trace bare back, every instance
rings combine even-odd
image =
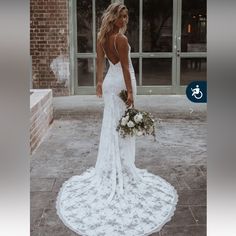
[[[111,35],[107,37],[107,39],[103,45],[98,43],[97,48],[97,79],[98,83],[101,83],[103,75],[103,71],[104,67],[103,62],[105,54],[106,56],[111,63],[115,66],[119,64],[121,66],[126,86],[128,93],[132,93],[131,79],[129,63],[129,50],[130,50],[127,37],[122,34],[118,33]]]
[[[114,34],[108,37],[107,38],[106,42],[102,45],[104,52],[107,57],[113,64],[117,64],[120,60],[119,58],[119,54],[117,50],[116,41],[117,35],[119,34]]]

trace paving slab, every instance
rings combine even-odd
[[[143,109],[154,114],[158,114],[160,118],[171,118],[173,117],[178,118],[206,120],[207,103],[196,103],[192,102],[184,95],[137,95],[137,97],[134,105],[138,109],[142,110]],[[95,95],[75,95],[73,96],[67,96],[55,97],[53,98],[54,116],[57,119],[61,117],[75,117],[81,114],[85,114],[88,116],[98,113],[102,116],[102,111],[104,107],[104,102],[103,98],[99,98]]]
[[[206,226],[204,225],[189,225],[185,226],[164,226],[162,231],[161,232],[161,236],[206,236]]]
[[[206,220],[207,215],[206,217],[207,207],[205,206],[190,206],[190,208],[197,223],[198,224],[206,224],[206,223],[207,218]]]
[[[158,95],[138,96],[136,107],[152,112],[157,121],[157,142],[153,141],[152,137],[136,137],[136,153],[135,166],[145,169],[166,179],[178,190],[179,200],[175,215],[158,233],[150,234],[154,236],[206,236],[206,209],[207,147],[206,143],[207,133],[207,123],[206,104],[194,104],[181,95],[164,96]],[[102,120],[102,116],[104,104],[103,100],[91,95],[85,96],[54,97],[54,120],[40,145],[32,156],[30,169],[31,175],[31,236],[73,236],[77,235],[66,227],[59,219],[56,213],[55,206],[56,197],[63,182],[74,175],[80,175],[88,168],[95,165],[97,156]]]

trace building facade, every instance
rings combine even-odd
[[[127,34],[131,48],[131,56],[136,75],[138,94],[185,94],[186,87],[191,81],[200,80],[206,80],[206,26],[206,0],[123,0],[129,11],[129,20]],[[96,37],[102,13],[107,6],[116,0],[35,0],[31,0],[31,27],[30,31],[31,41],[30,51],[32,60],[32,74],[33,88],[53,88],[53,96],[61,96],[89,94],[95,94],[96,88]],[[106,71],[110,63],[106,63]]]

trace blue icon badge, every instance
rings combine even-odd
[[[186,91],[186,95],[190,101],[197,103],[206,103],[207,101],[207,82],[205,81],[193,81],[187,86]]]

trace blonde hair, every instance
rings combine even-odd
[[[117,20],[119,16],[121,11],[125,9],[126,10],[128,11],[127,7],[123,4],[120,2],[117,2],[110,4],[106,10],[104,11],[102,16],[101,19],[102,20],[100,28],[97,35],[97,39],[99,43],[104,43],[106,40],[106,35],[111,31],[112,31],[115,21]],[[119,32],[124,34],[126,32],[127,26],[125,23],[124,27],[120,28]]]

